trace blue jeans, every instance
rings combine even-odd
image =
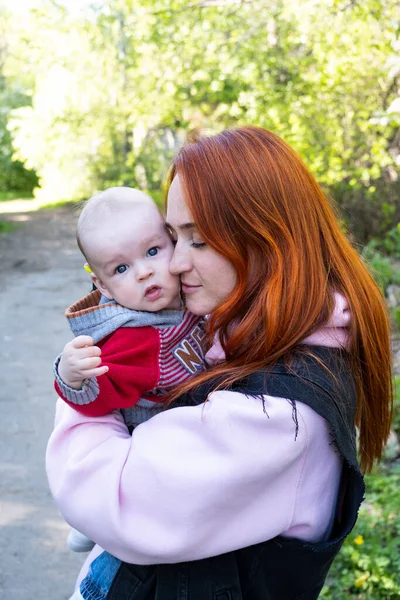
[[[84,600],[105,600],[111,587],[113,581],[121,565],[121,561],[110,554],[106,552],[102,552],[91,564],[87,575],[82,581],[80,585],[80,593]]]

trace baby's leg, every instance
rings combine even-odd
[[[88,573],[81,583],[79,589],[79,595],[73,595],[70,600],[92,600],[94,597],[97,600],[106,600],[108,594],[111,588],[114,579],[121,565],[121,561],[107,552],[102,552],[91,564]]]

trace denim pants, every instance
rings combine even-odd
[[[91,564],[88,573],[81,583],[79,589],[81,597],[85,600],[104,600],[106,599],[114,579],[121,565],[121,561],[107,552],[102,552]]]

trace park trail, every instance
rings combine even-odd
[[[72,336],[63,314],[66,307],[90,290],[90,283],[75,241],[76,210],[68,205],[54,210],[0,214],[0,220],[12,220],[18,225],[14,231],[0,235],[0,383],[0,600],[67,600],[73,591],[75,580],[85,555],[75,554],[66,548],[65,541],[69,528],[64,522],[51,497],[47,482],[44,465],[46,444],[53,427],[56,397],[53,387],[52,362]]]

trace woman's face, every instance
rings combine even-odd
[[[171,274],[181,275],[182,289],[188,310],[197,315],[205,315],[213,312],[217,306],[231,294],[236,284],[237,276],[233,266],[228,260],[204,243],[197,231],[195,224],[184,199],[179,176],[175,176],[170,188],[168,196],[167,223],[176,244],[170,265]]]

